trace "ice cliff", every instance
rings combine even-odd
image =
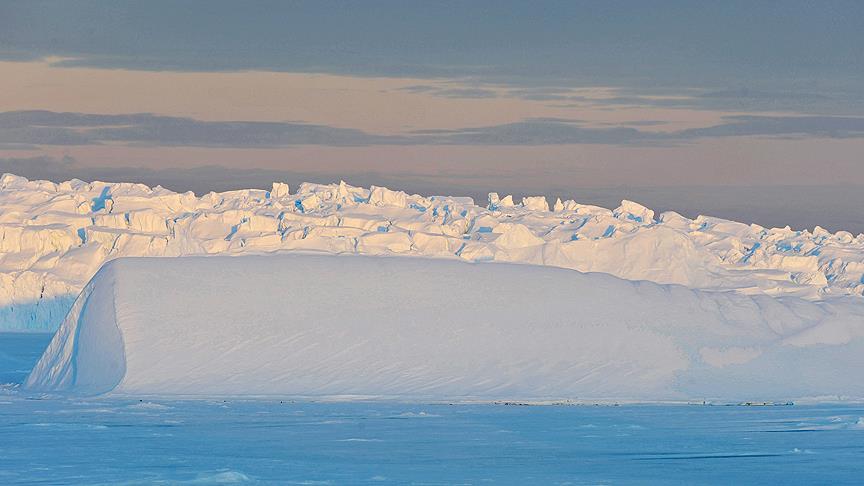
[[[833,234],[818,227],[811,231],[763,227],[703,216],[691,220],[671,211],[660,214],[628,200],[613,210],[558,200],[550,207],[545,197],[532,197],[518,203],[511,197],[490,194],[487,206],[478,206],[468,198],[410,195],[380,187],[360,188],[344,184],[302,184],[293,195],[286,184],[275,183],[271,190],[244,190],[197,195],[127,183],[29,181],[7,173],[0,178],[0,329],[53,330],[58,326],[80,291],[104,262],[126,256],[236,255],[300,251],[417,256],[474,261],[516,262],[606,273],[625,279],[677,284],[708,291],[730,290],[742,295],[793,296],[816,302],[848,297],[864,303],[864,236],[841,231]]]
[[[666,400],[673,399],[776,400],[820,396],[864,398],[864,310],[858,297],[846,296],[816,303],[800,298],[693,290],[681,286],[628,281],[609,275],[530,265],[449,261],[415,258],[291,254],[241,257],[123,258],[106,263],[81,294],[24,386],[32,391],[133,395],[192,396],[256,395],[401,397],[443,399],[552,398]]]

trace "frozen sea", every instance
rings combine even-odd
[[[16,390],[49,341],[48,334],[0,334],[0,444],[0,484],[210,484],[231,483],[286,484],[730,484],[860,484],[864,477],[864,405],[806,405],[763,407],[676,405],[560,406],[459,405],[391,402],[306,402],[247,400],[70,399],[28,395]]]

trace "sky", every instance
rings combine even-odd
[[[864,1],[819,1],[490,1],[128,2],[0,0],[0,169],[33,178],[131,180],[196,192],[266,186],[273,180],[377,184],[413,192],[466,195],[482,199],[487,192],[546,195],[614,206],[622,197],[692,216],[703,213],[768,225],[864,230]]]

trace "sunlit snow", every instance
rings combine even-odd
[[[527,198],[520,203],[491,193],[487,206],[478,206],[468,198],[411,195],[378,187],[366,189],[343,184],[303,184],[293,195],[285,184],[274,183],[271,191],[243,190],[197,196],[139,184],[30,181],[7,173],[0,180],[0,328],[56,330],[83,286],[105,261],[124,256],[234,255],[309,250],[331,253],[419,256],[477,261],[515,262],[606,273],[626,279],[679,284],[703,290],[729,290],[748,295],[794,296],[815,302],[849,295],[859,299],[864,291],[864,236],[841,231],[832,234],[822,229],[765,228],[704,216],[691,220],[671,211],[659,215],[635,202],[625,201],[616,210],[583,205],[570,200],[549,205],[544,197]]]

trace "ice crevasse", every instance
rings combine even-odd
[[[814,302],[799,298],[705,291],[558,268],[510,263],[479,263],[421,258],[312,254],[233,257],[121,258],[106,263],[85,287],[24,386],[31,391],[92,394],[192,396],[270,395],[311,397],[358,396],[450,399],[551,398],[667,400],[685,399],[776,400],[825,396],[864,397],[864,311],[854,296]]]

